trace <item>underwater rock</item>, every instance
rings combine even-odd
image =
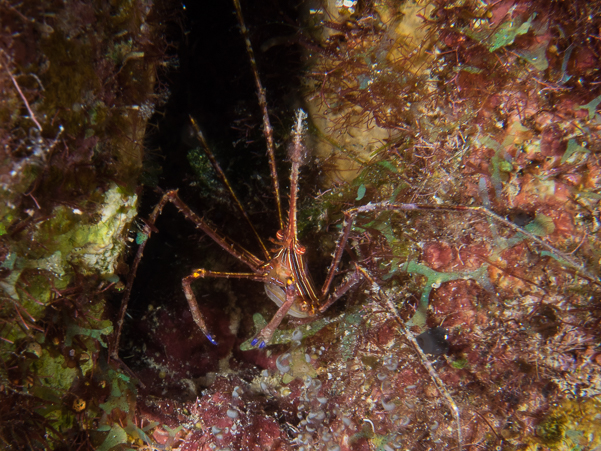
[[[600,412],[594,400],[601,392],[599,357],[599,177],[599,105],[598,40],[600,10],[588,2],[555,2],[549,5],[526,1],[488,3],[431,1],[424,2],[332,2],[329,10],[313,10],[310,16],[318,38],[304,45],[313,56],[304,78],[314,126],[311,139],[321,143],[319,161],[302,169],[308,184],[322,188],[321,192],[305,191],[300,201],[299,228],[312,261],[310,270],[327,271],[346,209],[384,201],[428,205],[431,209],[358,215],[350,233],[350,258],[343,261],[342,274],[356,262],[368,278],[312,322],[287,318],[264,350],[253,349],[251,340],[276,310],[260,284],[237,280],[199,281],[195,288],[218,345],[211,345],[195,325],[181,291],[181,278],[202,265],[221,271],[237,271],[237,266],[192,226],[166,221],[159,229],[165,251],[147,262],[161,274],[144,280],[144,307],[132,306],[132,315],[138,315],[126,342],[128,362],[145,386],[138,391],[140,442],[192,449],[283,449],[326,450],[452,448],[476,443],[485,448],[532,448],[562,444],[596,447],[598,434],[584,434],[578,425],[579,407],[592,419]],[[193,166],[172,177],[192,193],[213,199],[197,212],[214,218],[218,231],[240,232],[240,223],[222,210],[229,202],[198,153],[187,154]],[[245,180],[237,182],[256,206],[252,213],[262,231],[275,236],[276,214],[262,180],[269,176],[245,166]],[[232,167],[245,156],[264,153],[248,150],[261,124],[241,107],[234,113],[236,134],[223,141],[243,143],[244,152],[226,154]],[[111,420],[131,417],[127,396],[108,398],[111,393],[101,392],[103,406],[109,401]],[[36,257],[36,264],[59,269],[56,253]],[[76,337],[103,341],[103,323]],[[65,366],[81,361],[82,350],[65,349]],[[81,390],[69,405],[81,399],[90,407],[93,398]],[[175,167],[184,160],[169,152],[164,160]],[[440,206],[483,207],[476,209],[436,210]],[[122,437],[113,422],[106,434]],[[201,172],[200,181],[190,181],[193,170]],[[6,267],[18,266],[9,252]],[[261,41],[261,27],[250,38]],[[337,159],[352,160],[347,166],[339,165]],[[205,86],[212,95],[218,84]],[[414,39],[406,30],[420,30]]]
[[[156,73],[164,59],[164,42],[156,15],[161,6],[148,1],[86,2],[77,1],[53,2],[26,1],[18,4],[2,3],[0,10],[0,139],[0,442],[10,449],[59,449],[64,446],[110,448],[144,435],[133,426],[136,390],[130,378],[107,363],[107,347],[114,328],[105,311],[111,287],[120,286],[118,274],[123,272],[123,254],[129,244],[129,229],[137,213],[137,182],[142,169],[142,143],[148,120],[161,100],[161,90],[155,90]],[[108,436],[122,439],[111,442]]]

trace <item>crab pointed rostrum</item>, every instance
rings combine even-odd
[[[265,289],[268,296],[278,305],[279,309],[270,322],[255,338],[251,343],[253,347],[258,344],[261,348],[268,342],[286,314],[297,317],[308,317],[316,314],[319,299],[309,274],[304,255],[306,250],[304,246],[299,243],[297,233],[297,208],[298,186],[300,169],[305,160],[307,151],[304,142],[304,135],[306,131],[305,121],[308,115],[300,108],[296,115],[292,142],[289,148],[289,158],[291,162],[290,185],[290,196],[288,216],[288,222],[285,229],[278,231],[277,236],[280,247],[272,259],[265,266],[267,274],[284,285],[266,282]]]
[[[304,135],[306,131],[305,121],[307,117],[306,113],[302,109],[298,109],[296,116],[295,125],[293,131],[293,141],[289,149],[289,157],[291,162],[290,187],[290,198],[287,237],[286,235],[285,239],[296,246],[299,246],[297,235],[297,209],[298,187],[300,168],[306,157],[307,151],[303,141]]]

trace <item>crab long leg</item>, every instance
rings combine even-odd
[[[357,215],[361,213],[388,211],[407,211],[454,212],[460,212],[471,211],[489,217],[498,222],[525,236],[530,240],[538,244],[557,257],[562,261],[564,265],[573,268],[579,273],[598,283],[600,279],[589,271],[586,268],[582,263],[533,234],[503,217],[482,206],[441,206],[407,203],[409,204],[382,202],[378,203],[371,203],[345,211],[345,224],[338,241],[335,253],[322,289],[322,297],[325,297],[337,272],[340,261],[351,231],[353,223]]]
[[[328,296],[323,303],[319,308],[319,313],[323,313],[336,301],[341,297],[356,284],[364,278],[357,267],[355,267],[355,271],[340,285]]]
[[[226,251],[253,270],[257,271],[264,262],[249,251],[221,234],[204,220],[191,210],[179,197],[176,189],[166,193],[155,209],[159,208],[162,209],[165,203],[169,202],[173,203],[180,212]],[[154,217],[151,218],[154,224]]]
[[[271,280],[269,277],[263,274],[249,273],[220,272],[201,269],[195,269],[190,275],[183,278],[182,283],[183,290],[185,295],[193,318],[195,322],[210,342],[216,345],[216,341],[210,333],[200,310],[192,289],[190,285],[195,280],[201,278],[227,278],[246,279],[265,283]]]
[[[262,113],[264,133],[266,139],[272,183],[276,200],[280,229],[284,230],[284,224],[281,203],[280,191],[275,158],[275,148],[273,136],[273,129],[270,122],[267,106],[266,96],[266,92],[261,83],[257,66],[249,36],[248,30],[245,24],[239,0],[233,0],[241,32],[244,38],[247,51],[257,90],[257,97]]]
[[[362,276],[372,285],[372,288],[384,302],[398,324],[403,335],[409,340],[415,351],[419,356],[422,363],[425,367],[439,392],[445,399],[449,408],[455,419],[458,445],[459,451],[462,449],[462,433],[460,416],[460,412],[458,407],[449,393],[445,385],[421,348],[412,332],[408,329],[400,316],[398,311],[393,301],[379,285],[367,270],[357,265],[357,270],[361,272]]]
[[[346,211],[353,219],[358,213],[385,211],[421,211],[440,212],[461,211],[459,212],[472,211],[487,216],[498,222],[523,235],[531,241],[536,243],[560,259],[563,265],[572,268],[581,274],[598,283],[600,282],[599,277],[587,270],[584,264],[535,235],[485,207],[481,206],[441,206],[407,203],[409,204],[382,202],[378,203],[369,204],[351,209]]]
[[[325,298],[330,288],[332,282],[337,272],[343,252],[349,237],[356,214],[348,213],[345,212],[345,224],[337,244],[335,253],[329,268],[328,273],[321,292],[321,297]],[[331,305],[331,303],[327,306]]]
[[[245,264],[252,270],[258,273],[260,267],[264,262],[238,244],[226,238],[219,233],[205,221],[193,212],[179,197],[175,189],[164,194],[150,216],[147,224],[144,228],[144,233],[147,237],[139,246],[131,268],[127,278],[127,283],[124,292],[119,313],[111,357],[116,360],[119,360],[118,353],[121,333],[127,308],[131,294],[131,291],[140,261],[157,219],[165,205],[169,202],[173,203],[184,216],[190,220],[225,250],[240,261]]]
[[[115,360],[120,361],[118,356],[120,339],[122,329],[134,279],[146,245],[148,240],[144,240],[139,246],[131,268],[128,275],[125,289],[123,295],[118,318],[114,341],[112,344],[112,349],[110,353],[111,358]],[[145,233],[148,237],[150,233],[150,228],[145,225]]]
[[[259,344],[259,348],[263,349],[271,339],[275,331],[298,297],[298,293],[295,280],[291,277],[286,280],[285,294],[286,300],[279,308],[268,324],[259,333],[251,342],[251,347]]]

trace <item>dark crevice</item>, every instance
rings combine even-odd
[[[179,19],[167,25],[174,52],[169,70],[161,82],[169,86],[170,97],[163,110],[155,115],[146,138],[146,169],[144,190],[141,197],[140,218],[146,218],[160,198],[158,190],[179,189],[180,196],[194,211],[211,222],[220,231],[259,255],[259,247],[210,168],[200,175],[190,163],[189,153],[197,146],[190,123],[189,115],[197,121],[215,155],[264,240],[274,236],[278,227],[274,196],[271,189],[265,143],[254,81],[232,3],[225,1],[188,2]],[[226,271],[248,271],[245,267],[227,254],[188,221],[171,205],[167,205],[146,248],[134,285],[121,347],[123,355],[132,355],[126,362],[134,368],[146,366],[140,353],[144,348],[168,353],[169,343],[163,350],[160,343],[151,343],[161,325],[160,314],[149,314],[149,309],[163,308],[172,315],[182,316],[181,330],[195,336],[194,345],[204,347],[206,340],[191,320],[181,286],[181,279],[197,267]],[[266,88],[270,114],[276,137],[278,166],[284,209],[288,201],[288,164],[285,160],[285,143],[300,96],[301,50],[286,38],[296,33],[297,12],[295,4],[274,1],[242,5],[263,84]],[[231,305],[242,310],[247,319],[241,329],[248,334],[252,328],[251,314],[262,309],[256,298],[264,298],[263,287],[255,282],[238,281],[204,280],[194,284],[201,306],[208,318],[229,318]],[[195,375],[216,369],[210,365],[197,370]],[[263,300],[270,315],[274,306],[269,300]],[[219,341],[219,324],[210,324]]]

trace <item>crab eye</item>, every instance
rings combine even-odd
[[[299,255],[301,255],[305,253],[306,251],[306,247],[302,245],[297,245],[295,248],[295,252]]]
[[[279,240],[283,240],[284,238],[284,231],[280,229],[281,230],[278,230],[276,234],[276,238]]]
[[[289,286],[294,285],[295,281],[293,277],[288,277],[286,280],[286,285]]]

